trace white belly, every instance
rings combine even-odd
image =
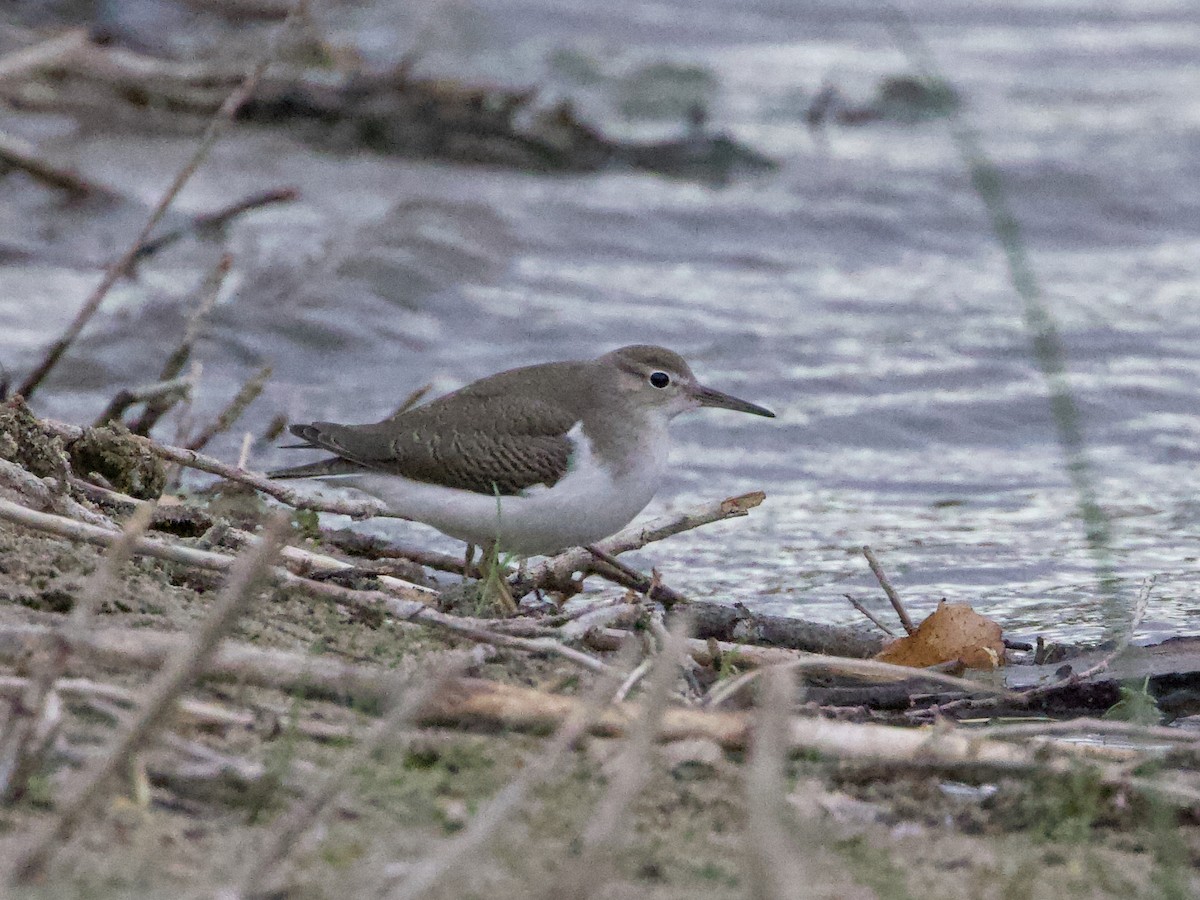
[[[406,519],[423,522],[454,538],[478,545],[499,539],[500,548],[523,556],[554,553],[569,547],[593,543],[622,529],[649,503],[658,488],[665,467],[668,447],[666,440],[649,439],[634,458],[636,463],[618,474],[595,460],[585,437],[578,437],[571,471],[551,488],[535,487],[518,496],[493,496],[414,481],[398,476],[375,473],[336,477],[336,482],[357,488],[383,501],[390,511]]]

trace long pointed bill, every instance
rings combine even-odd
[[[692,393],[702,406],[721,408],[767,417],[775,417],[775,413],[768,409],[705,386],[698,385],[693,389]]]

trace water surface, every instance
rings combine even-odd
[[[448,37],[428,63],[579,97],[581,109],[623,135],[669,134],[675,123],[623,118],[617,109],[639,68],[666,61],[710,75],[713,123],[781,160],[780,171],[716,187],[623,172],[557,178],[314,151],[279,131],[246,129],[225,139],[182,199],[181,209],[211,208],[268,185],[297,184],[304,200],[239,220],[229,239],[237,260],[210,337],[199,350],[205,369],[196,413],[209,416],[257,365],[273,362],[276,377],[247,422],[256,432],[276,410],[298,419],[375,420],[428,380],[442,391],[511,365],[597,354],[629,342],[660,342],[686,355],[704,381],[778,410],[774,422],[710,410],[677,421],[674,472],[647,515],[758,488],[769,497],[751,516],[672,538],[634,558],[684,592],[827,621],[853,621],[844,592],[876,604],[880,595],[856,548],[871,544],[918,615],[943,598],[969,602],[1016,633],[1094,639],[1106,623],[1017,296],[943,121],[833,129],[816,141],[803,124],[807,100],[826,78],[865,103],[884,77],[910,71],[872,4],[667,1],[652,4],[485,0],[438,25]],[[922,3],[915,24],[966,103],[966,113],[1001,172],[1063,339],[1126,595],[1149,573],[1160,576],[1140,640],[1191,629],[1200,599],[1200,94],[1200,22],[1189,2],[981,3]],[[42,189],[13,176],[0,180],[0,242],[40,254],[41,263],[0,266],[0,347],[6,367],[20,372],[69,319],[98,276],[91,264],[112,256],[138,228],[137,217],[69,211]],[[221,248],[193,241],[166,252],[116,293],[35,406],[62,418],[90,418],[117,386],[151,380],[187,315],[182,301]],[[194,146],[186,137],[81,134],[66,120],[4,113],[3,126],[39,139],[86,171],[150,203]],[[383,55],[401,46],[371,26],[396,12],[385,3],[346,19],[346,32]],[[421,526],[397,525],[396,536],[451,547]],[[263,467],[297,458],[259,444],[252,462]],[[239,435],[213,448],[232,457]]]

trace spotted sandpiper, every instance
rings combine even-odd
[[[336,454],[322,461],[270,473],[273,478],[323,478],[350,486],[381,499],[391,514],[425,523],[468,544],[487,545],[494,541],[504,550],[523,556],[554,553],[568,547],[590,544],[619,530],[647,505],[660,485],[669,454],[668,422],[680,413],[707,405],[774,418],[772,411],[700,384],[682,356],[658,346],[634,345],[588,360],[548,363],[503,371],[375,424],[357,426],[318,422],[289,428],[308,447]]]

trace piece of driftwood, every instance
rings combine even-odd
[[[751,612],[744,604],[731,605],[691,600],[686,606],[693,619],[695,637],[734,642],[743,641],[757,644],[795,649],[838,656],[864,658],[875,654],[882,648],[883,638],[860,627],[818,624],[786,616]]]
[[[70,495],[52,490],[45,480],[36,476],[20,466],[5,459],[0,459],[0,484],[12,489],[40,510],[47,511],[98,526],[115,529],[115,525],[108,517],[87,508],[74,500]]]
[[[869,723],[850,723],[792,716],[788,722],[788,752],[810,751],[848,762],[897,764],[937,770],[1027,771],[1043,764],[1034,751],[1007,742],[974,736],[966,729],[925,729]],[[473,678],[461,678],[447,684],[418,718],[427,724],[546,731],[559,726],[582,702],[580,698],[543,692],[534,689]],[[752,719],[744,713],[718,712],[672,706],[665,711],[656,737],[660,742],[704,737],[729,750],[747,750],[753,733]],[[625,735],[641,710],[636,704],[614,705],[596,717],[590,732],[607,737]],[[1126,757],[1131,760],[1139,755],[1132,750]]]
[[[1200,637],[1179,637],[1148,647],[1125,646],[1117,656],[1111,648],[1088,651],[1054,664],[1010,666],[1003,670],[1005,682],[1011,693],[1008,697],[967,697],[948,701],[944,698],[932,697],[905,712],[910,720],[921,721],[939,717],[962,717],[985,713],[992,716],[1043,714],[1057,717],[1095,714],[1109,709],[1121,699],[1121,686],[1127,683],[1146,684],[1147,691],[1158,703],[1164,714],[1170,719],[1200,713]]]
[[[709,130],[702,118],[680,126],[681,136],[658,141],[640,142],[608,137],[582,119],[569,101],[538,107],[537,90],[414,75],[412,57],[393,67],[370,71],[302,70],[280,66],[260,82],[238,111],[239,118],[263,124],[286,124],[290,130],[325,146],[371,150],[404,156],[504,166],[543,172],[589,172],[607,168],[641,169],[670,176],[720,183],[737,174],[770,171],[777,163],[725,133]],[[14,69],[26,77],[0,84],[0,95],[25,107],[113,117],[124,111],[170,112],[175,118],[211,116],[241,74],[219,63],[154,57],[125,47],[84,42],[67,53],[44,53],[42,66],[35,55]]]

